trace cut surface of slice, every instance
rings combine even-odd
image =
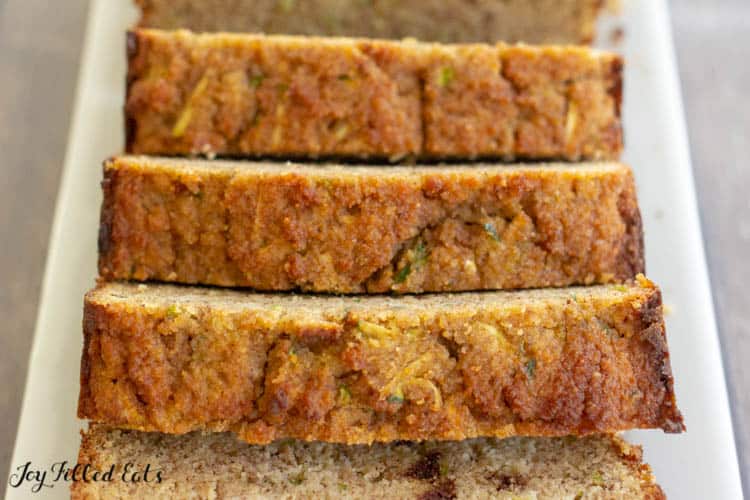
[[[615,163],[500,165],[441,165],[414,167],[294,164],[290,163],[205,161],[168,158],[121,157],[105,162],[99,248],[99,272],[108,279],[171,282],[249,288],[268,291],[298,290],[331,293],[408,293],[553,287],[625,281],[644,271],[642,229],[632,172],[627,166]]]
[[[352,444],[402,440],[461,439],[474,437],[553,436],[616,432],[633,428],[660,428],[672,433],[683,431],[682,418],[675,402],[659,289],[642,276],[635,283],[564,289],[367,298],[248,294],[224,290],[158,285],[108,283],[86,294],[79,417],[138,430],[183,433],[195,430],[231,431],[249,443],[265,443],[286,437]]]
[[[492,158],[504,159],[617,159],[623,146],[620,113],[623,61],[618,55],[575,46],[476,45],[446,45],[401,41],[246,34],[200,34],[141,29],[129,33],[126,120],[126,148],[129,153],[144,154],[300,158],[331,158],[400,160],[407,157],[426,160]]]
[[[177,436],[111,429],[101,426],[94,426],[83,435],[79,463],[90,464],[92,470],[106,470],[117,463],[112,482],[75,482],[72,487],[73,499],[141,498],[145,499],[194,498],[330,499],[337,498],[366,499],[513,499],[522,498],[549,499],[664,499],[664,494],[654,481],[650,468],[642,462],[641,450],[616,437],[594,436],[583,438],[512,438],[507,440],[479,439],[456,442],[396,443],[368,446],[352,446],[284,441],[265,446],[246,445],[225,434],[192,434]],[[148,466],[149,482],[127,483],[120,481],[123,463],[142,474]]]
[[[376,2],[340,0],[136,0],[142,10],[141,26],[168,30],[184,28],[200,32],[239,32],[334,36],[349,36],[396,39],[411,37],[423,40],[451,43],[462,42],[494,42],[501,40],[512,42],[577,44],[590,42],[594,36],[596,16],[603,2],[599,0],[489,0],[478,3],[470,0],[421,0],[417,2],[405,2],[398,0],[380,0]]]

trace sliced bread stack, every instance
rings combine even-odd
[[[645,277],[641,222],[631,169],[617,162],[622,143],[620,112],[622,62],[619,57],[585,48],[502,45],[444,45],[423,42],[237,34],[214,34],[136,29],[128,35],[127,154],[105,161],[99,248],[100,284],[85,297],[79,416],[92,422],[81,443],[80,460],[95,469],[149,469],[151,481],[76,481],[74,498],[546,498],[662,498],[638,448],[625,444],[616,433],[636,428],[681,432],[684,428],[675,400],[659,289]],[[179,28],[205,6],[230,3],[144,1],[144,24]],[[195,28],[244,27],[242,15],[233,25],[218,15]],[[238,14],[256,3],[261,14],[266,1],[234,2]],[[406,17],[433,6],[394,8]],[[534,163],[500,164],[520,158]]]

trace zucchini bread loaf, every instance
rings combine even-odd
[[[157,499],[189,498],[236,499],[408,499],[419,500],[464,499],[646,499],[655,500],[665,498],[647,465],[643,463],[640,448],[629,445],[617,437],[595,436],[584,438],[514,438],[506,440],[478,439],[459,442],[393,443],[368,446],[351,446],[284,441],[265,446],[246,445],[225,434],[172,436],[112,429],[94,425],[83,435],[79,463],[90,464],[92,470],[106,471],[116,463],[115,481],[75,482],[72,487],[72,499],[79,500],[126,498]],[[148,482],[124,482],[120,480],[124,464],[132,463],[130,470],[143,473],[148,465]]]
[[[299,290],[336,293],[450,291],[544,287],[624,281],[643,271],[642,230],[631,169],[621,164],[607,164],[499,166],[495,165],[448,165],[427,167],[300,165],[269,162],[255,163],[186,160],[165,158],[121,157],[105,162],[100,240],[99,273],[106,279],[149,280],[252,288],[260,290]]]
[[[284,437],[352,444],[399,440],[460,439],[476,437],[553,436],[614,432],[634,428],[661,428],[669,432],[683,431],[682,418],[676,407],[659,290],[643,277],[633,284],[529,291],[358,298],[258,295],[225,290],[156,285],[108,283],[90,292],[85,299],[79,418],[137,430],[183,433],[195,430],[231,431],[249,443],[268,443]]]
[[[622,147],[620,115],[622,59],[617,55],[578,47],[483,45],[444,45],[402,41],[233,34],[196,34],[186,31],[137,30],[129,34],[126,118],[126,149],[131,153],[176,155],[375,158],[395,161],[407,156],[419,159],[453,158],[617,159]]]
[[[462,42],[493,42],[497,41],[539,43],[585,43],[593,39],[597,14],[603,2],[599,0],[485,0],[481,2],[465,0],[425,0],[405,2],[400,0],[363,1],[359,0],[135,0],[142,10],[141,26],[165,29],[187,28],[196,31],[218,32],[223,31],[335,36],[346,36],[399,39],[409,37],[449,43]]]

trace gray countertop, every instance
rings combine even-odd
[[[86,18],[87,0],[65,0],[59,3],[42,0],[0,0],[0,150],[3,156],[0,189],[0,233],[3,237],[0,258],[0,317],[4,317],[0,342],[0,459],[0,471],[6,479],[16,431],[47,248],[47,243],[67,137]],[[747,492],[750,478],[750,322],[750,168],[740,160],[750,158],[750,4],[746,0],[671,0],[673,23],[705,240],[726,369],[744,487]],[[4,495],[5,479],[0,484],[0,494]]]

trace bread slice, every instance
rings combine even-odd
[[[607,433],[634,428],[661,428],[672,433],[683,431],[682,418],[675,403],[659,290],[643,277],[629,285],[472,294],[353,298],[306,296],[259,295],[216,289],[108,283],[86,295],[79,417],[137,430],[183,433],[195,430],[233,431],[249,443],[266,443],[285,437],[353,444],[380,441]]]
[[[620,113],[622,60],[619,56],[579,47],[483,45],[442,45],[404,41],[235,34],[196,34],[186,31],[137,30],[130,33],[127,105],[127,152],[140,154],[308,157],[382,158],[394,161],[406,157],[421,159],[452,158],[615,159],[622,148]]]
[[[335,293],[448,291],[525,288],[613,282],[631,279],[643,270],[642,228],[631,170],[621,164],[543,165],[498,166],[492,165],[409,167],[348,166],[202,161],[121,156],[104,163],[104,200],[101,219],[99,271],[107,279],[153,280],[250,288],[261,290],[298,290]]]
[[[398,39],[412,37],[424,40],[450,43],[461,42],[493,42],[497,41],[539,43],[576,43],[589,42],[593,39],[597,14],[603,2],[599,0],[488,0],[481,2],[465,0],[424,0],[409,2],[394,0],[364,1],[340,0],[136,0],[142,10],[141,26],[165,29],[187,28],[196,31],[211,32],[224,31],[336,36],[349,36]]]
[[[458,442],[403,443],[367,446],[351,446],[285,441],[266,446],[246,445],[225,434],[172,436],[110,429],[95,425],[83,436],[79,462],[105,472],[115,463],[114,481],[74,482],[72,488],[72,499],[79,500],[134,498],[153,499],[189,498],[318,499],[501,499],[664,499],[663,491],[655,484],[650,468],[642,462],[641,450],[616,437],[598,436],[583,438],[515,438],[506,440],[480,439]],[[120,477],[127,462],[143,476],[147,466],[149,482],[125,483]]]

